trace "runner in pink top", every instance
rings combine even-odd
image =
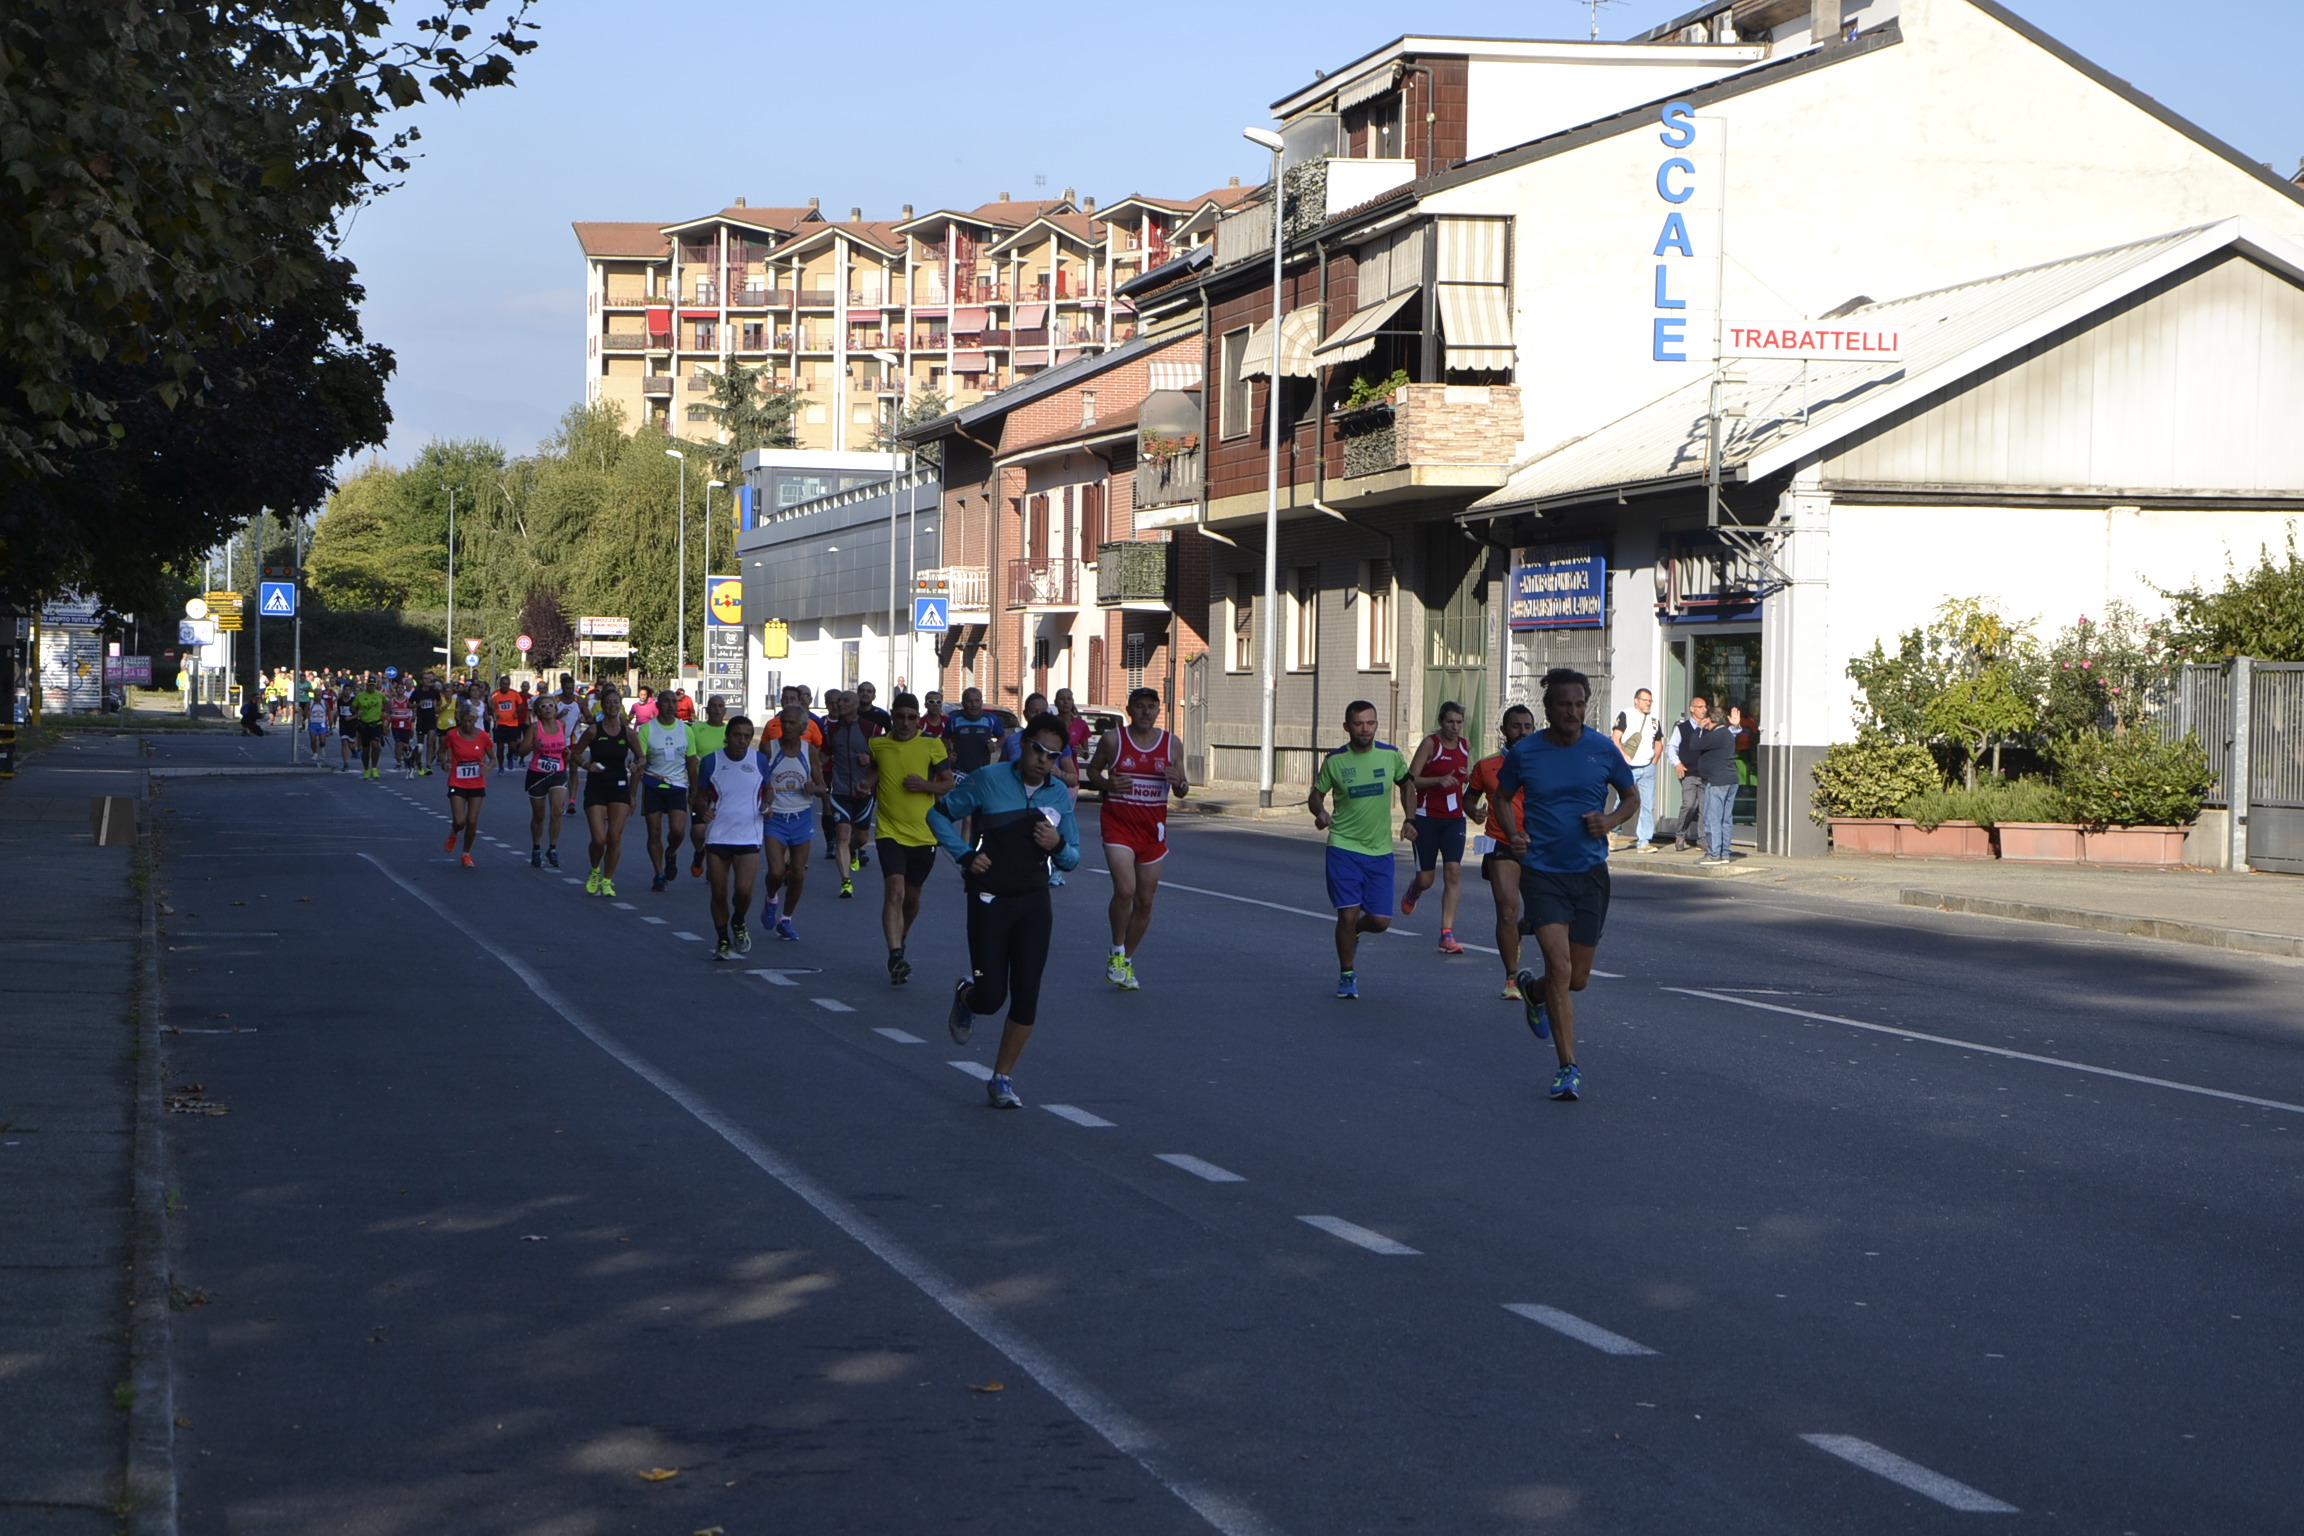
[[[1399,905],[1403,916],[1412,912],[1421,895],[1433,885],[1437,867],[1443,881],[1442,926],[1438,948],[1449,955],[1465,953],[1453,932],[1459,898],[1466,829],[1465,797],[1472,764],[1469,749],[1462,735],[1465,718],[1463,706],[1451,701],[1440,705],[1437,730],[1422,741],[1408,768],[1420,795],[1412,829],[1418,872]]]

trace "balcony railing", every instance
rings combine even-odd
[[[649,345],[648,334],[642,331],[612,331],[602,336],[602,348],[606,351],[645,351]]]
[[[605,307],[616,308],[640,308],[648,305],[669,302],[651,298],[645,295],[622,295],[610,294],[603,297],[602,303]]]
[[[731,292],[730,306],[736,308],[782,308],[791,306],[792,292],[787,289],[747,288]]]
[[[1196,446],[1153,457],[1147,456],[1140,447],[1133,480],[1135,505],[1141,509],[1197,502],[1202,493],[1204,482],[1204,456],[1202,448]]]
[[[1011,609],[1041,607],[1073,607],[1079,603],[1081,561],[1067,558],[1034,559],[1023,557],[1008,561],[1007,606]]]
[[[640,380],[641,392],[644,397],[670,397],[673,392],[674,379],[668,375],[645,376]]]
[[[803,307],[831,308],[835,306],[836,296],[833,290],[804,290],[799,291],[798,302]]]
[[[950,613],[989,613],[989,571],[984,567],[963,566],[930,568],[919,571],[919,578],[931,581],[940,579],[946,584],[947,606]]]
[[[1122,541],[1099,544],[1096,601],[1099,607],[1167,607],[1170,601],[1169,586],[1170,562],[1174,545],[1168,542]]]
[[[1330,428],[1344,450],[1342,473],[1346,479],[1420,465],[1508,465],[1524,432],[1518,387],[1410,384],[1394,392],[1391,402],[1333,414]]]

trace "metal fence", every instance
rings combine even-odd
[[[2185,666],[2154,712],[2164,738],[2173,741],[2192,735],[2207,755],[2214,779],[2204,803],[2220,808],[2230,803],[2227,782],[2232,739],[2230,702],[2231,678],[2229,666]]]
[[[2257,663],[2251,667],[2249,754],[2249,801],[2252,808],[2304,809],[2304,663]]]
[[[2242,660],[2228,664],[2185,667],[2151,713],[2168,740],[2193,735],[2207,754],[2214,779],[2205,803],[2237,812],[2234,853],[2255,869],[2304,874],[2304,663]],[[2236,766],[2245,781],[2234,783]]]

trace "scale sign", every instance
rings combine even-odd
[[[585,616],[577,619],[577,632],[580,638],[624,640],[629,638],[630,620],[626,617]]]
[[[916,596],[914,600],[912,623],[913,630],[922,633],[945,633],[949,630],[947,598],[939,596]]]

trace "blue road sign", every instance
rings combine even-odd
[[[385,670],[384,674],[387,680],[397,680],[400,674],[399,669],[395,666],[388,666]]]
[[[939,597],[915,597],[911,628],[918,632],[931,633],[946,633],[949,628],[946,599]]]
[[[288,618],[297,615],[297,588],[293,582],[260,582],[259,612],[266,618]]]

